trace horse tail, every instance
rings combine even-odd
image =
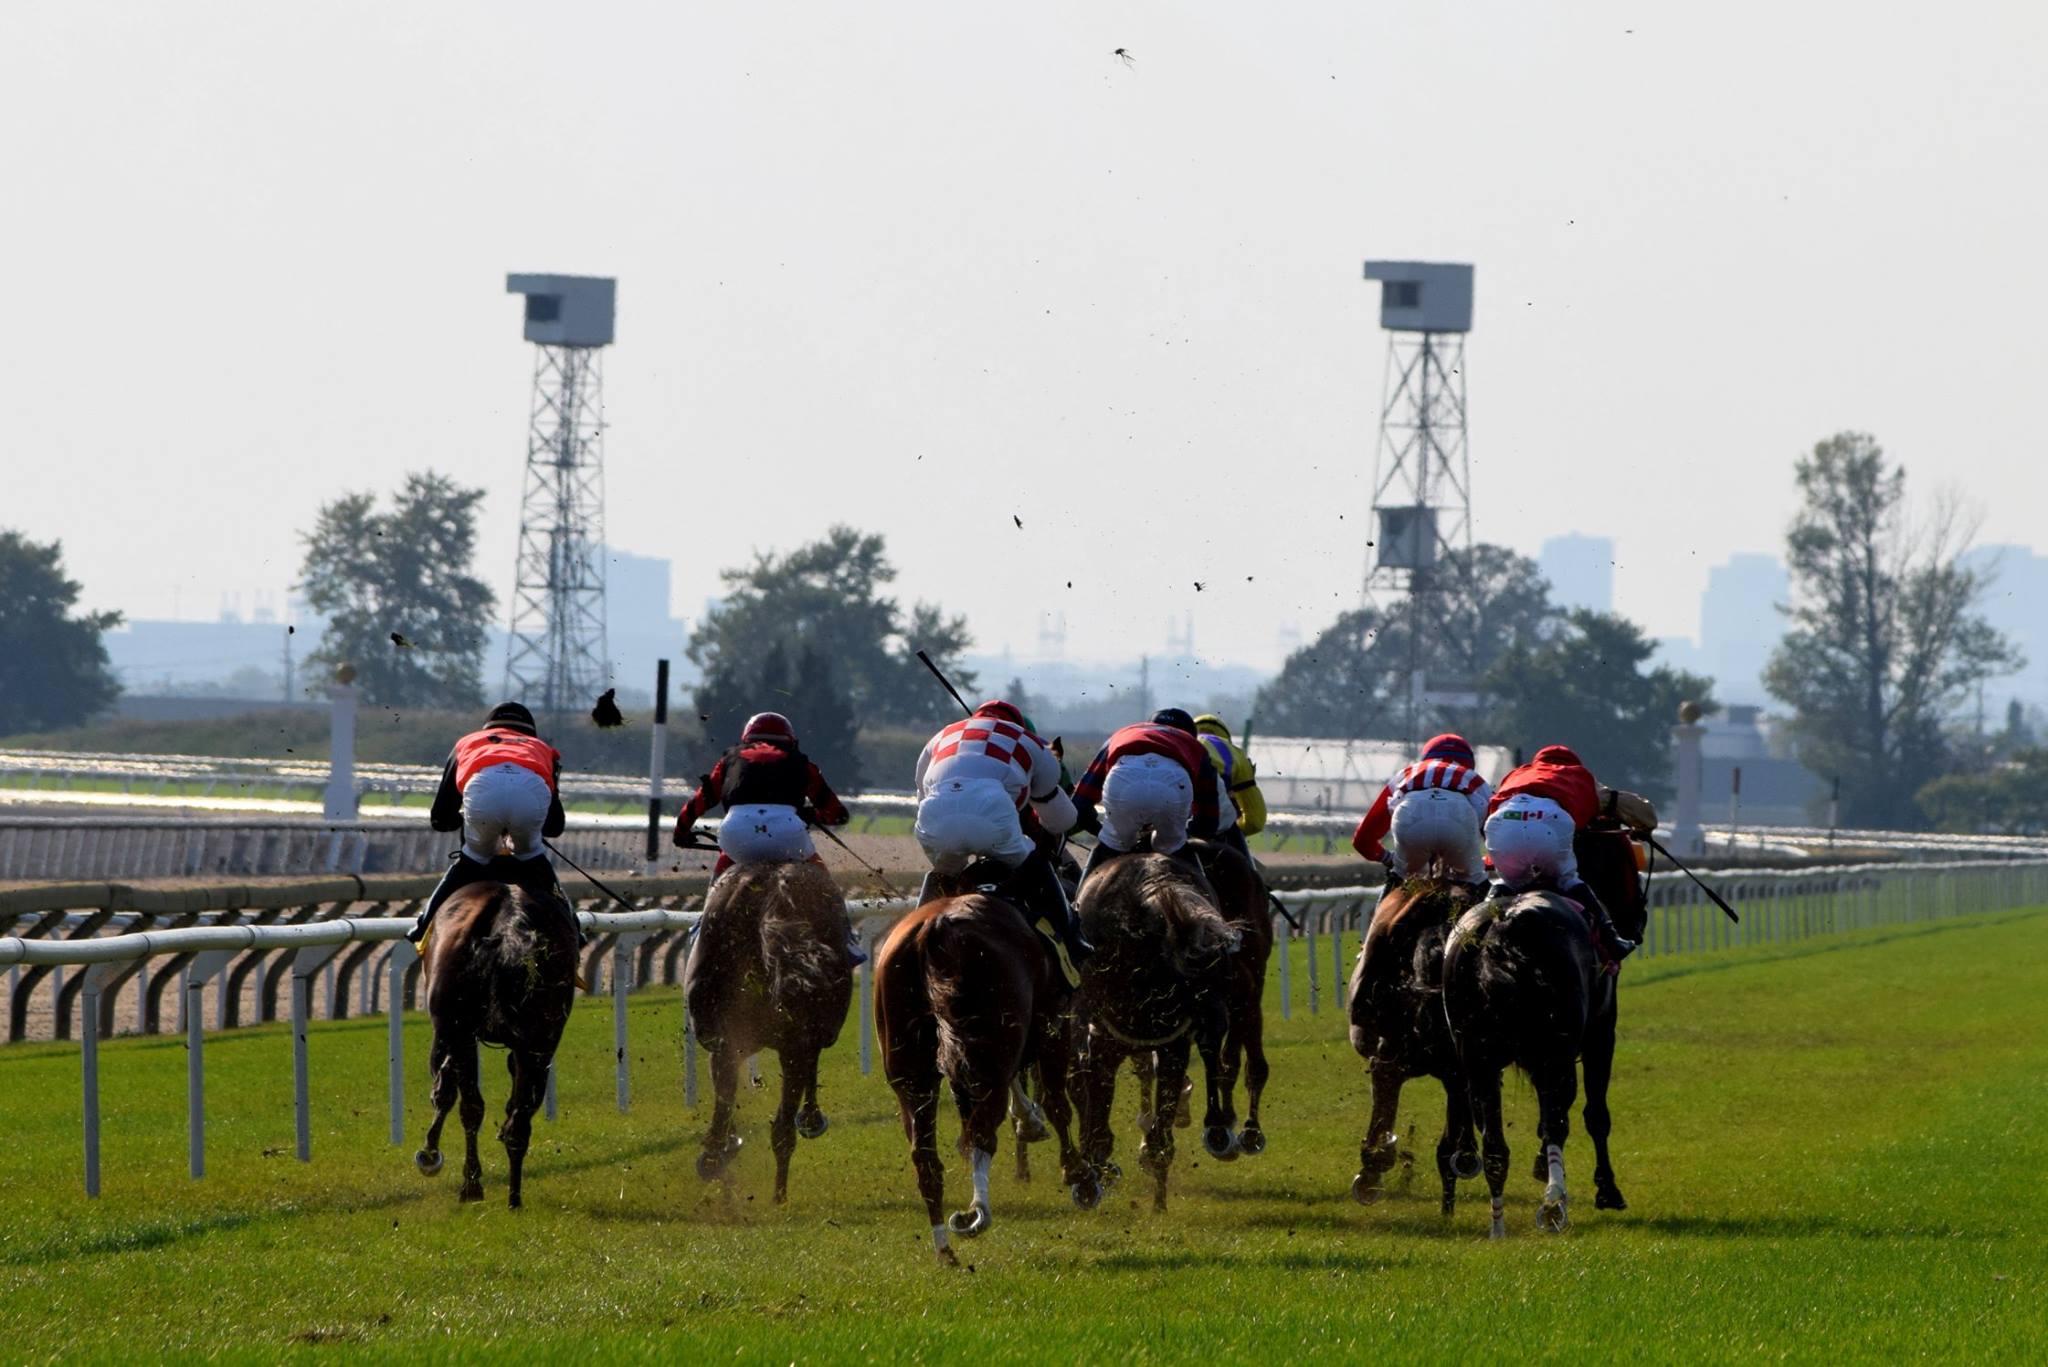
[[[925,929],[922,938],[925,990],[937,1032],[937,1063],[940,1073],[956,1080],[963,1078],[967,1064],[967,1013],[977,996],[971,981],[976,956],[967,952],[968,926],[948,913],[935,917]]]
[[[1163,862],[1146,871],[1136,893],[1138,902],[1159,917],[1166,928],[1166,945],[1175,969],[1184,977],[1199,976],[1239,943],[1240,933],[1230,925],[1210,898],[1173,865]]]
[[[840,888],[823,867],[804,860],[779,867],[768,895],[762,899],[759,926],[761,957],[769,997],[777,1011],[787,1017],[805,1017],[807,1004],[829,997],[843,974],[845,963],[846,912]]]

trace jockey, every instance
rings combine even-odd
[[[1640,795],[1601,787],[1573,750],[1559,744],[1539,748],[1532,760],[1507,774],[1491,800],[1485,831],[1488,858],[1498,880],[1513,892],[1544,884],[1585,906],[1604,954],[1616,967],[1638,944],[1619,935],[1606,908],[1579,876],[1574,839],[1605,810],[1641,831],[1655,828],[1655,812]]]
[[[1249,859],[1251,855],[1246,838],[1264,829],[1267,815],[1264,797],[1257,784],[1255,767],[1247,753],[1231,741],[1229,729],[1219,716],[1206,713],[1193,718],[1194,728],[1224,784],[1229,805],[1230,824],[1219,831],[1219,842],[1230,844]]]
[[[531,712],[518,702],[506,702],[491,710],[483,727],[458,739],[446,763],[429,817],[432,830],[463,833],[463,843],[406,937],[418,944],[439,906],[457,889],[484,880],[502,840],[510,839],[520,885],[544,896],[563,900],[553,866],[543,853],[542,839],[562,834],[566,818],[559,798],[560,754],[539,738]]]
[[[1129,725],[1112,734],[1077,783],[1073,795],[1080,826],[1098,831],[1098,842],[1083,871],[1083,878],[1108,859],[1136,848],[1142,829],[1151,828],[1151,850],[1165,855],[1180,851],[1189,836],[1206,837],[1215,834],[1220,819],[1219,800],[1226,792],[1206,749],[1195,736],[1192,718],[1182,709],[1170,708],[1157,712],[1151,722]],[[1095,810],[1098,804],[1105,809],[1098,819]]]
[[[1048,929],[1069,966],[1076,970],[1092,951],[1081,937],[1051,855],[1027,832],[1025,811],[1031,812],[1029,824],[1054,837],[1071,829],[1076,816],[1073,803],[1060,784],[1062,765],[1013,704],[993,699],[978,706],[969,717],[940,729],[924,746],[916,764],[915,789],[918,799],[914,834],[932,866],[919,893],[920,905],[938,895],[940,882],[963,872],[975,860],[992,860],[1007,866],[1031,916]]]
[[[1476,769],[1475,753],[1461,735],[1446,733],[1430,739],[1416,761],[1402,769],[1384,787],[1355,830],[1351,843],[1361,856],[1385,863],[1391,880],[1403,880],[1412,872],[1426,871],[1432,859],[1442,858],[1452,881],[1469,884],[1484,882],[1482,828],[1493,791]]]

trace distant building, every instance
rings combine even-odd
[[[1614,543],[1611,538],[1574,533],[1547,539],[1539,550],[1538,565],[1550,586],[1552,601],[1560,607],[1581,608],[1600,613],[1613,611]]]
[[[683,655],[688,633],[685,621],[670,614],[672,562],[666,558],[643,556],[610,547],[605,547],[607,635],[614,684],[622,691],[642,696],[652,695],[658,659],[670,659],[672,687],[680,683],[686,668]]]
[[[230,680],[252,684],[244,693],[280,703],[285,702],[286,625],[272,621],[247,622],[225,616],[220,622],[136,619],[103,635],[111,666],[130,694],[182,694],[226,684]],[[301,621],[288,640],[295,673],[318,642],[318,623]]]
[[[1709,569],[1708,584],[1701,601],[1700,659],[1703,668],[1716,679],[1718,700],[1724,704],[1760,704],[1768,701],[1761,678],[1767,660],[1785,631],[1785,618],[1777,608],[1789,599],[1789,577],[1783,565],[1770,554],[1738,553],[1725,564]]]

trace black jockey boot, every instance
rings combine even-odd
[[[431,894],[405,938],[417,945],[423,941],[432,917],[449,896],[462,888],[485,879],[490,865],[470,858],[460,849],[451,855],[450,866]]]
[[[1593,921],[1593,932],[1604,956],[1617,971],[1621,962],[1638,947],[1638,942],[1621,937],[1607,910],[1588,885],[1581,881],[1563,890],[1564,895],[1581,903],[1587,910]]]
[[[573,904],[560,884],[557,870],[545,855],[538,855],[531,859],[520,861],[520,886],[540,896],[551,898],[564,910],[579,949],[586,947],[587,938]]]
[[[1051,860],[1041,850],[1035,850],[1012,873],[1010,883],[1024,899],[1031,913],[1051,928],[1072,971],[1067,976],[1069,986],[1075,986],[1079,970],[1095,950],[1081,935],[1077,918],[1068,902],[1065,889]]]
[[[1109,847],[1099,837],[1090,852],[1081,872],[1081,881],[1083,885],[1099,866],[1122,853]]]

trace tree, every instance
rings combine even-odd
[[[72,613],[82,587],[63,573],[61,542],[36,544],[17,531],[0,530],[0,735],[50,729],[82,723],[110,706],[122,690],[110,667],[102,635],[123,621],[120,612]]]
[[[1254,705],[1260,730],[1266,734],[1345,738],[1394,735],[1407,727],[1411,675],[1419,668],[1432,688],[1476,684],[1503,651],[1535,641],[1553,615],[1546,582],[1533,562],[1503,547],[1485,544],[1449,553],[1424,582],[1415,604],[1420,629],[1412,634],[1408,600],[1347,611],[1312,643],[1292,653],[1275,679],[1260,690]],[[1470,722],[1470,710],[1425,706],[1416,724],[1425,729]]]
[[[1792,626],[1766,665],[1765,687],[1792,709],[1791,733],[1807,768],[1842,780],[1844,821],[1856,826],[1914,826],[1923,820],[1914,795],[1948,767],[1950,755],[1944,724],[1979,682],[2022,666],[2013,645],[1973,611],[1986,582],[1958,561],[1969,539],[1955,508],[1944,504],[1917,525],[1906,514],[1904,469],[1889,463],[1873,437],[1845,431],[1820,442],[1794,468],[1803,505],[1786,538],[1793,600],[1785,610]]]
[[[1498,743],[1516,747],[1526,756],[1547,743],[1570,745],[1603,782],[1665,801],[1672,792],[1670,733],[1681,702],[1690,699],[1713,711],[1712,680],[1664,666],[1644,671],[1656,648],[1638,626],[1622,617],[1579,609],[1566,614],[1561,629],[1538,642],[1513,646],[1495,661],[1482,682],[1491,709],[1477,731]]]
[[[758,555],[751,566],[724,571],[725,599],[693,633],[687,651],[706,682],[698,696],[700,712],[713,712],[706,699],[732,711],[729,690],[767,687],[759,663],[775,645],[798,662],[807,646],[831,666],[831,674],[861,724],[918,723],[942,719],[956,708],[915,657],[924,648],[964,693],[974,687],[974,677],[960,666],[960,655],[971,642],[964,618],[947,616],[935,604],[915,603],[906,616],[895,600],[879,592],[897,573],[886,557],[883,537],[838,525],[821,540],[780,556]]]
[[[2016,752],[2011,759],[1979,773],[1945,775],[1930,782],[1916,794],[1916,804],[1937,829],[1948,832],[2037,836],[2048,831],[2048,750],[2029,748]]]
[[[490,588],[473,574],[476,512],[485,490],[460,488],[445,476],[429,472],[409,475],[388,511],[378,509],[371,493],[347,494],[322,508],[313,531],[303,537],[307,550],[299,584],[310,607],[328,617],[320,646],[310,661],[330,667],[352,663],[367,701],[393,707],[467,707],[482,700],[481,672],[487,629],[495,600]]]

